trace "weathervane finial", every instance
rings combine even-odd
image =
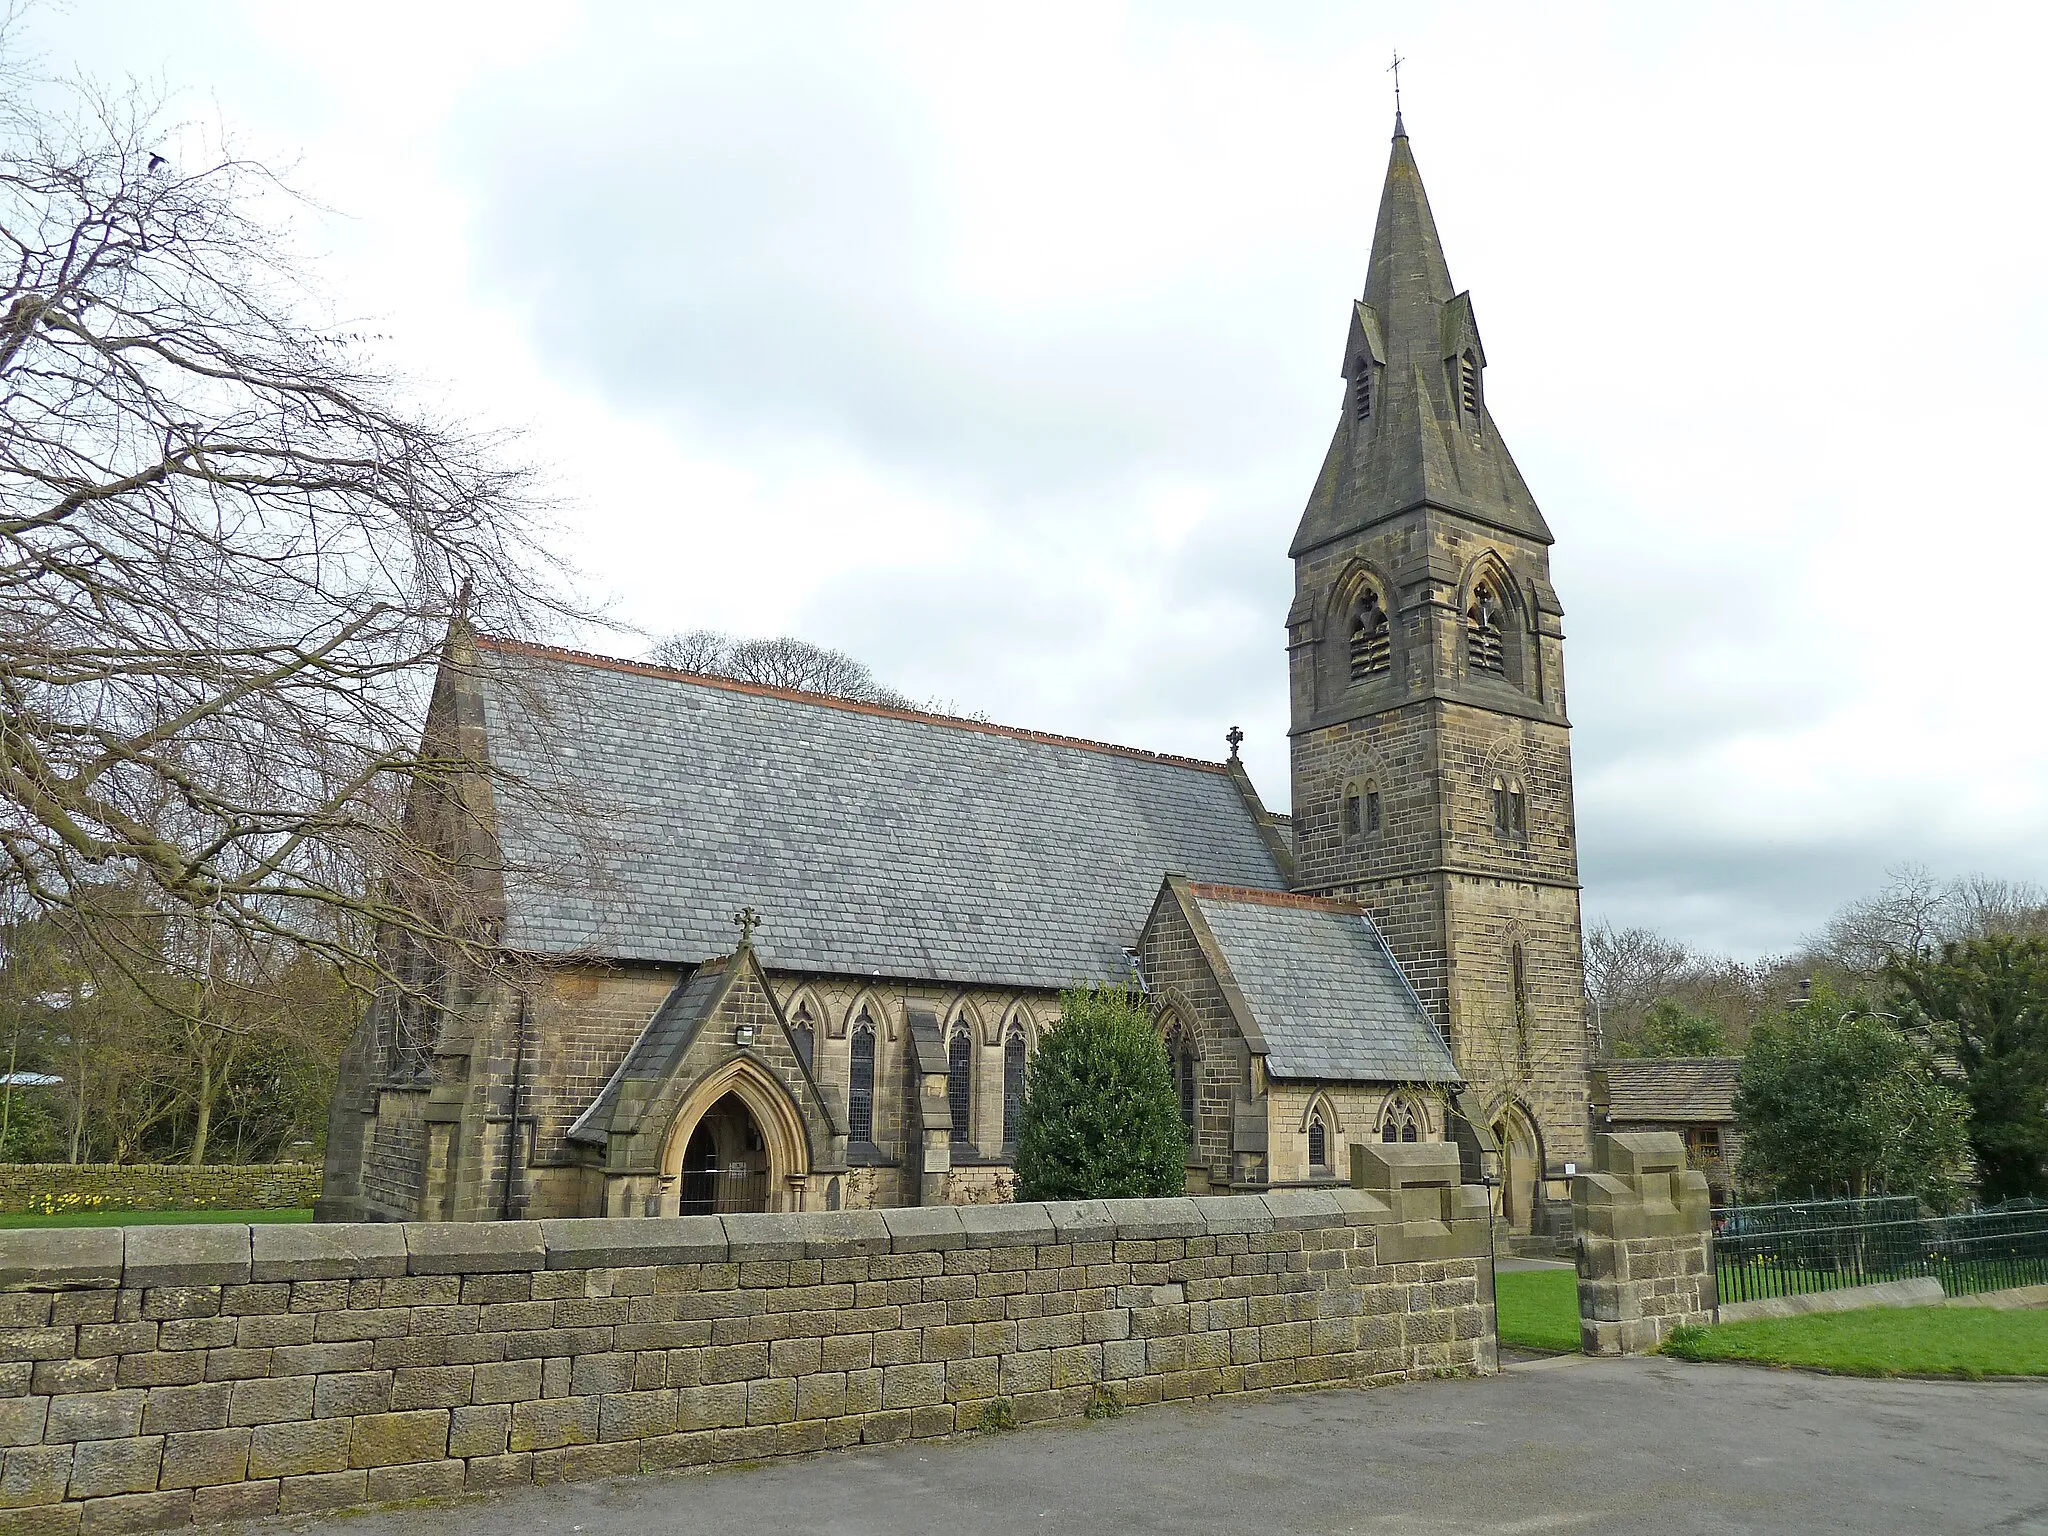
[[[751,948],[753,934],[760,924],[760,917],[754,908],[749,905],[735,913],[732,920],[740,932],[740,948]]]
[[[1408,62],[1401,57],[1396,49],[1393,53],[1389,71],[1393,75],[1396,103],[1397,119],[1400,115],[1402,107],[1399,71],[1403,63]]]

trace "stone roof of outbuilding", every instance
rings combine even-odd
[[[749,904],[762,915],[756,950],[769,968],[1043,988],[1129,975],[1124,948],[1135,941],[1163,871],[1275,890],[1285,882],[1256,814],[1227,766],[904,710],[863,705],[545,648],[480,639],[475,678],[490,761],[508,783],[495,812],[508,875],[503,943],[521,952],[691,964],[731,950],[733,912]],[[586,868],[583,881],[530,879],[519,872]]]
[[[1595,1070],[1595,1104],[1600,1107],[1604,1082],[1604,1114],[1610,1122],[1718,1123],[1734,1120],[1733,1103],[1742,1057],[1723,1056],[1695,1058],[1630,1058],[1605,1061]]]
[[[1200,921],[1214,941],[1232,983],[1250,1011],[1264,1044],[1266,1072],[1279,1078],[1390,1082],[1456,1082],[1461,1080],[1449,1052],[1362,908],[1346,902],[1191,882],[1184,887]]]

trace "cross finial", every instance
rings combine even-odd
[[[733,921],[740,931],[740,948],[751,948],[753,934],[760,924],[760,916],[749,904],[733,915]]]
[[[1401,114],[1401,99],[1399,70],[1403,63],[1408,62],[1401,57],[1396,49],[1393,53],[1389,71],[1394,76],[1394,91],[1396,98],[1396,105],[1397,117]]]
[[[1234,761],[1238,760],[1240,745],[1245,738],[1242,729],[1234,725],[1230,728],[1225,737],[1230,749],[1230,759]]]

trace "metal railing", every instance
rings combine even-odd
[[[1971,1212],[1949,1217],[1926,1217],[1910,1196],[1718,1208],[1713,1212],[1716,1275],[1722,1303],[1809,1293],[1925,1276],[1939,1279],[1946,1294],[1957,1295],[2048,1283],[2048,1210]]]
[[[729,1169],[684,1169],[681,1175],[678,1211],[680,1215],[703,1215],[762,1211],[767,1208],[767,1171],[736,1167]]]

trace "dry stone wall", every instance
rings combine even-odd
[[[321,1192],[322,1170],[318,1164],[283,1163],[254,1165],[0,1164],[0,1213],[12,1214],[104,1210],[223,1210],[244,1211],[311,1207]]]
[[[1496,1344],[1481,1192],[1441,1187],[1441,1171],[1378,1164],[1378,1189],[1152,1201],[486,1224],[136,1228],[0,1234],[0,1533],[138,1530],[804,1452],[1080,1414],[1110,1397],[1120,1404],[1493,1369]]]

